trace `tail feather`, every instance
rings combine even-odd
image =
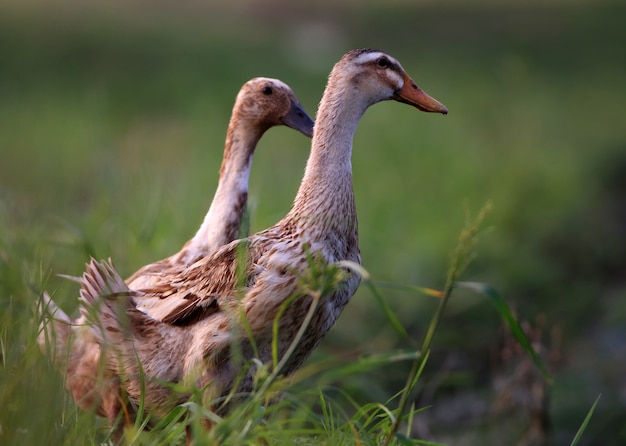
[[[79,301],[81,305],[80,311],[82,315],[88,322],[93,333],[104,344],[119,345],[127,340],[128,328],[128,315],[127,310],[133,305],[132,296],[137,293],[130,290],[113,265],[111,260],[99,262],[92,258],[85,272],[80,280],[81,286]]]
[[[38,307],[38,314],[40,322],[39,334],[37,340],[41,350],[45,353],[51,352],[52,358],[60,358],[65,357],[68,353],[70,332],[72,325],[72,321],[68,315],[54,302],[48,293],[44,291],[40,305]],[[50,352],[50,346],[54,349]]]
[[[57,274],[58,277],[66,279],[80,284],[81,282],[81,277],[74,276],[70,275],[62,274]]]
[[[53,319],[66,324],[71,324],[71,319],[52,299],[48,293],[44,291],[42,298],[43,302],[39,309],[40,312],[40,316],[44,317],[44,312],[48,314]]]

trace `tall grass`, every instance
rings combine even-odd
[[[291,377],[281,377],[281,366],[295,350],[309,323],[319,301],[338,286],[347,274],[360,274],[366,285],[377,297],[391,324],[400,335],[409,336],[387,304],[385,298],[376,284],[362,267],[344,262],[328,265],[309,255],[309,273],[300,278],[302,290],[313,297],[313,302],[300,330],[281,359],[274,353],[272,364],[247,364],[244,368],[256,368],[253,391],[244,397],[231,394],[227,399],[237,397],[226,416],[219,416],[207,408],[220,406],[223,400],[205,401],[202,390],[178,386],[178,391],[191,395],[189,400],[164,417],[156,418],[138,406],[136,420],[129,424],[123,414],[118,421],[125,424],[122,445],[185,444],[187,429],[193,433],[194,445],[233,444],[239,445],[252,444],[364,444],[375,445],[436,444],[424,439],[415,438],[411,428],[413,421],[425,408],[414,407],[414,392],[430,354],[437,327],[455,287],[464,285],[457,280],[473,256],[473,249],[480,225],[489,209],[489,204],[473,219],[469,219],[460,235],[457,247],[453,250],[443,291],[414,287],[417,293],[440,299],[440,304],[433,315],[423,340],[412,342],[422,347],[414,350],[390,351],[353,358],[336,358],[308,365]],[[71,406],[65,406],[46,421],[50,426],[30,426],[14,432],[3,422],[2,436],[13,444],[20,444],[37,436],[50,429],[57,431],[58,444],[92,444],[112,442],[114,429],[96,428],[98,424],[90,417],[93,427],[79,431],[84,422]],[[403,361],[412,361],[413,365],[406,378],[405,386],[385,401],[358,403],[346,392],[334,392],[325,384],[331,376],[334,389],[340,389],[342,382],[360,374],[366,374],[379,367],[388,367]],[[42,367],[33,339],[39,321],[35,320],[22,335],[26,337],[27,349],[21,357],[6,351],[7,333],[2,337],[4,388],[19,387],[22,376],[11,376],[10,369],[26,367]],[[503,300],[498,310],[521,344],[544,371],[544,366]],[[278,326],[275,322],[273,351],[277,352]],[[57,380],[55,398],[66,399]],[[282,306],[286,307],[292,303],[288,299]],[[210,427],[206,428],[206,420],[210,420]]]

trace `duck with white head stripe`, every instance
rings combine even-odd
[[[236,341],[245,360],[256,356],[264,363],[272,363],[272,325],[280,310],[277,346],[281,374],[289,375],[298,369],[331,328],[359,285],[360,277],[342,267],[361,262],[358,241],[357,215],[352,184],[351,152],[353,139],[359,120],[368,107],[380,101],[393,100],[411,105],[423,111],[447,114],[446,107],[422,91],[394,58],[380,51],[361,49],[346,53],[333,69],[319,107],[309,160],[292,208],[276,225],[242,240],[234,241],[196,262],[179,275],[163,276],[161,281],[139,292],[128,288],[109,263],[91,262],[83,278],[81,299],[85,313],[94,305],[99,307],[99,321],[92,327],[93,334],[121,356],[111,354],[111,366],[118,368],[122,386],[133,403],[141,400],[146,409],[165,413],[176,401],[170,401],[171,390],[161,382],[193,380],[215,397],[228,393],[236,383],[240,392],[253,389],[253,368],[237,381],[240,369],[231,357],[231,347]],[[302,278],[312,276],[312,262],[335,270],[337,282],[320,296],[303,285]],[[142,390],[138,361],[145,377],[145,395]],[[293,349],[292,340],[301,335],[299,343]],[[240,325],[244,315],[247,322],[246,331]],[[308,316],[311,323],[301,331]]]

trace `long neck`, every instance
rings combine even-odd
[[[236,124],[236,119],[232,118],[228,128],[223,160],[220,170],[219,183],[209,210],[200,228],[190,243],[194,250],[201,250],[203,255],[207,254],[237,238],[243,213],[246,207],[248,192],[248,183],[254,150],[265,129],[263,129],[242,123]]]
[[[332,85],[330,81],[319,107],[310,156],[306,166],[305,173],[291,211],[284,219],[288,222],[293,222],[297,232],[306,233],[309,239],[321,241],[339,241],[348,238],[356,241],[357,233],[357,221],[352,182],[352,169],[351,162],[352,142],[358,123],[368,104],[363,103],[353,89],[339,85]]]

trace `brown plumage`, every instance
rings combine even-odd
[[[228,128],[218,186],[209,210],[201,226],[194,237],[185,244],[181,251],[163,260],[143,267],[128,279],[128,284],[134,288],[146,287],[163,274],[173,274],[196,260],[209,254],[237,237],[242,217],[247,201],[248,181],[253,154],[259,140],[269,128],[279,125],[286,125],[308,136],[312,136],[314,123],[304,110],[290,87],[277,79],[255,78],[243,85],[236,98]],[[114,420],[120,407],[118,380],[110,370],[102,367],[99,343],[87,326],[86,313],[76,320],[72,320],[44,293],[43,307],[51,319],[43,325],[38,341],[45,352],[48,343],[53,343],[54,349],[53,356],[60,365],[67,359],[67,373],[66,382],[78,405],[86,409],[95,408],[97,413]]]
[[[92,327],[92,334],[117,354],[109,356],[111,369],[116,369],[122,378],[121,385],[131,401],[138,402],[142,396],[146,410],[164,413],[181,400],[171,396],[170,387],[161,385],[162,381],[193,382],[200,387],[206,386],[209,397],[222,396],[231,390],[240,372],[239,367],[231,361],[231,348],[238,338],[244,360],[257,356],[265,364],[271,363],[272,324],[283,303],[292,298],[282,314],[279,324],[278,355],[281,359],[299,330],[313,302],[316,306],[310,323],[293,354],[286,359],[280,372],[287,375],[295,371],[325,336],[359,285],[359,276],[338,268],[334,269],[338,283],[319,297],[316,286],[303,278],[315,276],[312,262],[323,269],[360,263],[356,210],[352,186],[351,157],[353,135],[361,116],[370,105],[389,99],[410,104],[423,111],[447,113],[447,109],[418,88],[396,60],[382,52],[371,50],[354,50],[343,56],[333,69],[319,107],[311,151],[302,182],[290,212],[274,226],[245,239],[232,242],[178,272],[158,274],[151,286],[134,291],[127,288],[109,264],[92,262],[84,278],[82,298],[86,306],[102,305],[99,322]],[[238,382],[238,391],[247,392],[253,388],[253,367]],[[145,376],[145,395],[140,394],[141,385],[138,360]],[[247,323],[247,331],[241,327],[244,316]],[[119,298],[108,299],[111,292]],[[249,329],[252,341],[246,334]]]

